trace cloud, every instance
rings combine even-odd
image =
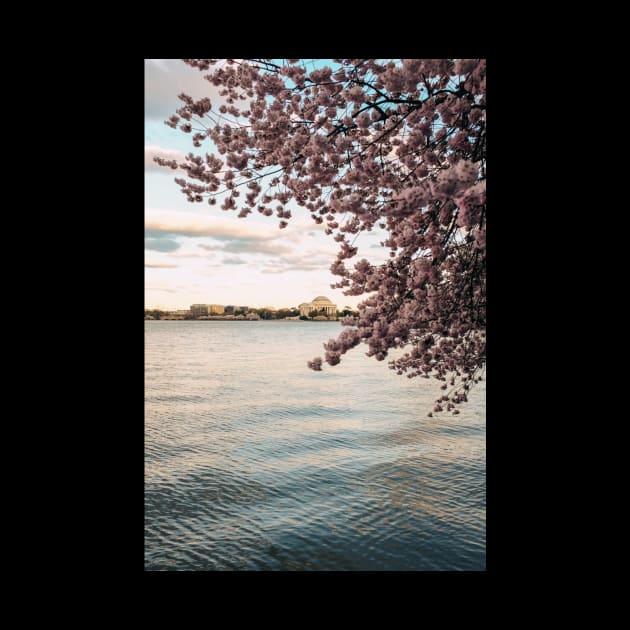
[[[179,265],[171,263],[150,262],[152,263],[145,263],[145,268],[174,268],[179,267]]]
[[[180,168],[174,170],[169,167],[165,167],[158,164],[152,159],[157,156],[170,160],[175,160],[179,162],[185,161],[185,157],[183,153],[179,151],[165,148],[154,145],[145,145],[144,163],[145,171],[147,172],[172,173],[176,174],[183,170]]]
[[[158,68],[164,72],[171,72],[171,70],[168,63],[166,63],[170,60],[160,59],[147,59],[146,61],[153,64]]]
[[[288,256],[282,256],[275,260],[269,261],[261,272],[267,274],[284,273],[295,271],[324,271],[328,272],[331,264],[335,256],[328,251],[321,249],[317,250],[309,250],[301,252]]]
[[[203,249],[209,252],[218,251],[241,254],[245,253],[250,254],[268,254],[272,255],[291,254],[294,250],[289,246],[267,242],[251,241],[239,239],[235,239],[222,245],[216,245],[198,244],[198,247]]]
[[[287,273],[293,271],[324,271],[328,269],[330,265],[324,265],[310,264],[304,263],[306,264],[284,264],[276,266],[267,266],[262,269],[261,273],[266,274],[272,274]]]
[[[224,59],[207,71],[201,71],[186,64],[180,59],[145,59],[145,118],[163,121],[173,115],[184,103],[177,97],[182,92],[197,100],[206,97],[210,98],[212,105],[212,112],[218,111],[219,107],[224,104],[228,104],[224,97],[220,96],[220,89],[203,78],[214,69],[222,67],[225,63]],[[238,105],[241,109],[248,102],[238,100]]]
[[[169,257],[176,258],[211,258],[215,256],[215,254],[207,254],[192,252],[177,252],[169,255]]]
[[[211,99],[214,108],[219,101],[218,89],[203,78],[205,73],[186,65],[179,59],[145,59],[145,117],[152,119],[164,120],[174,114],[176,109],[184,105],[178,98],[178,94],[184,92],[195,99],[199,99],[207,96]]]
[[[274,243],[262,242],[251,242],[239,240],[235,240],[226,244],[223,251],[234,253],[272,254],[270,255],[291,254],[294,250],[290,247]]]
[[[174,240],[169,238],[159,236],[155,237],[145,237],[145,249],[150,250],[164,252],[171,252],[177,250],[181,245]]]
[[[337,245],[332,242],[317,242],[305,238],[307,227],[313,229],[308,219],[296,218],[293,238],[288,238],[287,230],[279,230],[276,222],[260,220],[256,217],[243,221],[230,216],[212,214],[210,210],[201,206],[197,212],[147,208],[145,215],[145,235],[151,247],[160,251],[174,251],[184,237],[207,241],[194,243],[200,253],[196,256],[188,251],[171,255],[178,257],[211,257],[220,255],[219,260],[223,259],[222,265],[241,265],[251,263],[257,260],[263,264],[259,267],[260,273],[275,274],[290,272],[308,272],[315,271],[328,273],[337,251]]]
[[[243,264],[247,264],[246,261],[237,257],[232,257],[230,258],[224,258],[222,262],[223,264],[238,265]]]
[[[145,231],[147,235],[157,238],[161,235],[196,237],[211,237],[218,240],[227,240],[238,239],[244,241],[267,241],[276,239],[282,236],[281,231],[270,226],[255,224],[246,225],[235,218],[228,218],[181,212],[154,213],[148,209],[145,220]]]
[[[161,291],[171,293],[178,293],[180,289],[176,288],[163,287],[153,286],[145,286],[146,290],[159,291]]]

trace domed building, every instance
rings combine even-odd
[[[308,316],[313,311],[319,311],[323,309],[324,312],[327,317],[335,319],[337,311],[337,305],[332,303],[326,296],[316,296],[311,303],[303,303],[299,305],[300,316]]]

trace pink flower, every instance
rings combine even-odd
[[[404,349],[388,365],[401,376],[439,379],[442,392],[452,386],[450,397],[441,396],[429,416],[446,408],[456,414],[485,363],[486,138],[486,64],[484,59],[336,59],[323,69],[293,58],[280,67],[271,58],[224,63],[209,59],[192,59],[185,62],[203,71],[223,101],[217,113],[207,97],[198,100],[181,93],[182,106],[165,123],[190,134],[200,121],[205,129],[195,129],[191,142],[198,147],[207,138],[216,149],[203,157],[189,154],[183,162],[163,160],[162,165],[183,170],[187,177],[175,179],[188,201],[198,202],[209,194],[208,203],[213,206],[216,194],[225,210],[234,210],[244,219],[256,208],[263,216],[272,216],[275,206],[280,229],[287,228],[292,209],[305,209],[316,224],[322,224],[339,249],[330,266],[337,287],[349,296],[362,296],[357,317],[345,318],[339,336],[325,344],[325,361],[334,366],[355,346],[365,343],[370,357],[383,361],[391,348]],[[310,369],[322,370],[322,357],[308,362]],[[379,234],[372,242],[368,233]]]

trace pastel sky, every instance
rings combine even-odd
[[[181,60],[147,59],[145,63],[145,307],[150,308],[183,309],[195,303],[236,304],[252,307],[273,306],[277,308],[296,306],[319,295],[326,295],[341,308],[348,305],[354,308],[365,296],[344,296],[341,290],[329,288],[336,278],[328,271],[337,250],[337,244],[323,232],[323,227],[315,224],[307,211],[290,205],[293,215],[287,228],[279,230],[277,217],[264,217],[255,213],[243,219],[237,218],[237,213],[203,203],[188,203],[173,180],[175,176],[183,177],[181,172],[158,166],[152,159],[155,155],[177,158],[191,151],[201,155],[214,152],[214,146],[208,141],[198,149],[193,148],[190,135],[169,127],[163,123],[182,104],[176,96],[183,91],[196,99],[207,95],[214,105],[220,102],[216,88],[203,79],[203,72],[185,65]],[[383,260],[387,254],[378,244],[383,235],[360,235],[355,244],[359,249],[358,259],[364,256],[372,262]]]

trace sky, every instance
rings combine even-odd
[[[219,204],[210,207],[207,203],[188,203],[173,177],[184,177],[185,173],[161,167],[151,160],[156,155],[177,159],[190,152],[201,155],[214,152],[214,147],[208,139],[199,149],[192,146],[191,135],[169,127],[163,123],[182,104],[176,96],[183,91],[194,98],[208,96],[214,105],[221,101],[216,88],[202,78],[205,73],[172,59],[146,59],[145,66],[145,308],[184,309],[195,303],[248,305],[251,309],[270,305],[276,308],[293,307],[321,295],[327,296],[342,309],[346,306],[354,307],[367,296],[344,296],[341,290],[329,288],[338,278],[328,271],[338,249],[332,237],[324,234],[324,225],[316,225],[306,210],[289,205],[293,215],[287,228],[279,230],[277,216],[267,217],[254,213],[245,218],[237,218],[237,212],[220,210]],[[372,234],[361,234],[355,244],[359,249],[357,260],[364,256],[372,262],[387,255],[378,243],[382,237]]]

